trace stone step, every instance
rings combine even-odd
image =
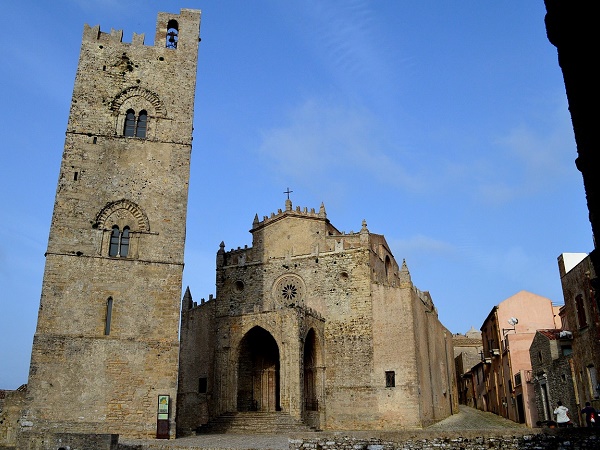
[[[316,431],[298,420],[283,412],[235,412],[233,413],[226,413],[214,419],[208,424],[199,428],[197,432],[200,434],[230,433],[269,434],[285,432],[299,432]]]

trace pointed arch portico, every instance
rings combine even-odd
[[[237,359],[237,411],[276,411],[281,410],[280,394],[281,390],[280,371],[280,349],[273,335],[260,326],[254,326],[242,338],[239,345]]]

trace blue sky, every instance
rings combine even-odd
[[[580,172],[574,166],[576,152],[556,50],[545,38],[543,1],[484,2],[480,0],[444,1],[365,0],[297,1],[199,1],[25,0],[3,4],[3,16],[11,23],[0,68],[2,159],[0,226],[0,362],[0,388],[14,389],[26,381],[41,289],[45,251],[83,25],[100,25],[102,30],[123,29],[126,43],[134,32],[146,33],[146,44],[152,44],[157,11],[178,12],[181,7],[203,9],[202,19],[184,278],[196,301],[214,292],[215,256],[222,240],[228,249],[251,244],[250,228],[256,213],[261,217],[283,207],[288,186],[294,206],[317,208],[324,202],[330,220],[340,231],[358,231],[364,218],[371,232],[384,234],[399,264],[405,258],[416,286],[431,293],[443,323],[455,334],[480,325],[495,304],[523,289],[563,303],[556,259],[562,252],[588,252],[593,248]]]

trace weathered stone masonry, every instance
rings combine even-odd
[[[156,437],[158,394],[171,397],[170,435],[174,437],[178,360],[178,329],[195,88],[200,19],[200,11],[183,9],[179,14],[159,13],[154,46],[144,45],[144,35],[134,34],[131,44],[122,41],[123,31],[101,32],[99,27],[85,26],[71,106],[49,238],[37,328],[34,341],[22,431],[23,449],[28,436],[55,431],[66,433],[113,433],[135,437]],[[168,41],[167,32],[175,32],[173,42]]]
[[[182,434],[189,433],[223,413],[254,410],[281,411],[318,429],[382,429],[419,428],[448,417],[457,407],[456,385],[452,363],[452,336],[441,324],[430,296],[413,286],[406,264],[398,266],[383,236],[370,233],[364,221],[360,232],[347,234],[339,231],[329,222],[323,204],[319,211],[296,208],[287,199],[285,209],[259,220],[257,216],[252,224],[253,246],[226,252],[223,243],[217,254],[217,296],[207,302],[193,303],[189,291],[183,301],[182,316],[177,430]]]

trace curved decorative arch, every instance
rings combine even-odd
[[[143,231],[150,232],[150,224],[147,216],[141,208],[136,204],[126,199],[122,199],[108,204],[97,215],[95,224],[97,228],[106,229],[106,221],[116,210],[124,209],[130,212],[136,220],[137,224],[137,231]]]
[[[244,411],[256,410],[261,411],[277,411],[281,409],[280,394],[280,347],[273,335],[262,326],[256,325],[247,331],[239,342],[237,350],[237,411]]]
[[[127,88],[118,94],[117,94],[111,103],[111,109],[116,112],[118,112],[125,101],[132,97],[138,96],[147,100],[154,107],[156,116],[166,117],[167,113],[166,107],[157,94],[144,88],[137,86]]]

